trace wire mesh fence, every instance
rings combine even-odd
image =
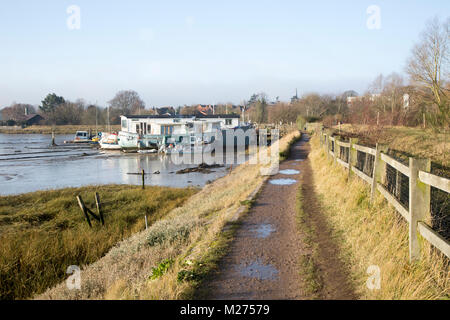
[[[349,162],[349,149],[351,148],[340,146],[339,158],[343,161],[347,163]]]
[[[409,177],[405,175],[390,165],[386,163],[386,178],[384,186],[405,208],[409,210]]]
[[[364,173],[370,177],[373,178],[373,172],[375,157],[372,155],[358,150],[357,153],[356,165],[355,166],[358,170]]]

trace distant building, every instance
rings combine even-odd
[[[205,115],[209,115],[214,114],[214,106],[210,105],[201,105],[201,104],[197,106],[197,110],[200,114]]]
[[[298,92],[296,88],[296,93],[291,99],[291,103],[293,103],[299,101]]]
[[[171,116],[175,115],[176,112],[174,108],[172,107],[163,107],[159,108],[156,108],[156,114],[159,115],[169,115]]]
[[[38,114],[32,114],[30,115],[24,115],[22,119],[16,121],[26,125],[28,126],[32,125],[36,125],[40,124],[41,121],[45,119],[40,115]]]
[[[361,99],[358,97],[347,97],[347,105],[349,108],[353,106],[354,102],[358,101],[359,100]]]

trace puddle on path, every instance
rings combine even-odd
[[[274,185],[291,185],[296,183],[297,181],[293,179],[272,179],[274,180],[270,180],[270,183]]]
[[[294,161],[301,162],[302,162],[306,159],[297,159]]]
[[[261,263],[258,259],[250,264],[243,264],[236,266],[236,270],[244,277],[256,278],[262,280],[274,280],[278,278],[278,271],[275,267],[271,266],[273,265],[267,264],[268,265]]]
[[[292,175],[299,174],[300,172],[300,171],[292,169],[286,169],[284,170],[280,170],[279,173],[286,175]]]
[[[269,224],[260,224],[260,225],[250,230],[251,231],[255,233],[257,238],[265,238],[269,237],[272,232],[276,231],[275,227],[273,225]]]

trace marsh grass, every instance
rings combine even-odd
[[[71,265],[83,266],[98,260],[116,243],[145,228],[144,215],[147,215],[149,225],[163,217],[173,209],[183,204],[192,195],[198,191],[192,188],[182,189],[159,187],[148,187],[145,191],[136,186],[120,185],[109,185],[96,187],[70,188],[58,190],[29,193],[21,195],[0,197],[0,299],[23,299],[42,292],[65,278],[67,267]],[[95,212],[94,192],[99,192],[105,219],[105,226],[92,219],[93,228],[89,227],[77,203],[76,195],[81,195],[87,206]]]
[[[342,260],[346,261],[350,270],[357,293],[362,299],[450,299],[450,283],[449,260],[440,254],[425,241],[421,241],[424,247],[419,262],[409,264],[408,233],[408,226],[401,216],[384,199],[378,192],[373,204],[370,203],[370,191],[368,185],[358,178],[353,176],[347,181],[347,174],[341,166],[329,163],[323,151],[319,146],[318,137],[312,139],[313,150],[310,155],[316,190],[321,200],[325,215],[332,226],[334,235],[342,245]],[[370,265],[378,265],[381,271],[381,288],[377,290],[369,290],[366,284],[369,276],[366,272]]]

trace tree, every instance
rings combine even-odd
[[[58,96],[54,93],[50,94],[48,94],[42,102],[41,101],[42,105],[38,107],[42,112],[48,114],[48,113],[52,113],[55,111],[56,107],[64,103],[65,103],[65,99],[61,96]]]
[[[25,115],[28,114],[28,115],[37,113],[36,112],[34,106],[28,104],[14,103],[11,106],[3,108],[2,111],[3,120],[10,120],[21,121],[23,120]]]
[[[450,26],[450,18],[441,23],[438,18],[434,18],[427,23],[426,27],[421,36],[420,42],[416,44],[412,50],[412,54],[407,65],[406,70],[412,82],[422,87],[431,93],[431,102],[437,106],[444,123],[449,123],[449,91],[446,85],[449,81],[450,63],[450,34],[449,30]]]
[[[117,109],[122,115],[129,114],[139,114],[141,110],[145,109],[145,104],[141,98],[140,98],[138,93],[132,90],[127,90],[125,91],[119,91],[112,100],[109,101],[110,107],[113,109]]]

